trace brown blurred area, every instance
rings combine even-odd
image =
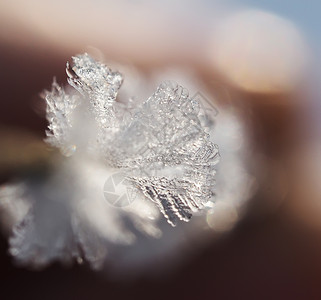
[[[66,268],[57,264],[39,272],[16,267],[7,252],[8,244],[5,236],[0,237],[0,299],[9,299],[166,299],[321,299],[321,227],[306,221],[314,210],[313,206],[308,209],[304,204],[319,195],[313,193],[313,186],[307,185],[304,179],[302,168],[297,159],[306,149],[300,149],[305,142],[306,129],[303,122],[298,122],[299,100],[302,90],[293,89],[275,93],[250,91],[234,85],[217,69],[208,70],[194,61],[193,67],[210,93],[216,93],[213,79],[218,80],[227,87],[231,94],[230,101],[223,101],[222,106],[234,107],[246,125],[253,150],[253,156],[248,162],[250,171],[255,175],[259,184],[259,189],[250,201],[247,214],[229,234],[220,236],[207,247],[174,272],[160,276],[141,276],[129,282],[118,281],[91,271],[86,265]],[[21,172],[47,160],[47,148],[42,141],[46,127],[46,121],[43,114],[43,106],[38,93],[50,86],[53,76],[57,77],[58,82],[65,82],[64,68],[65,62],[73,55],[72,50],[57,50],[49,43],[33,43],[32,36],[30,42],[26,41],[18,44],[0,40],[0,156],[0,181],[4,183],[15,179]],[[156,68],[153,64],[145,63],[144,68]],[[321,218],[321,211],[315,214],[314,218]],[[306,210],[302,210],[303,217],[299,218],[303,206]]]

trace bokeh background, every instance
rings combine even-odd
[[[256,192],[249,201],[246,214],[229,233],[218,233],[208,245],[175,270],[154,276],[142,274],[129,281],[116,280],[111,276],[95,273],[86,266],[64,267],[57,263],[40,272],[16,267],[7,252],[8,246],[5,234],[0,238],[0,295],[1,299],[139,299],[206,299],[321,299],[321,195],[319,179],[321,174],[320,129],[320,54],[321,5],[318,0],[304,1],[295,0],[225,1],[120,1],[82,0],[60,1],[18,0],[14,1],[0,0],[0,181],[5,184],[26,173],[47,159],[47,148],[42,142],[46,125],[39,93],[50,86],[54,75],[60,83],[65,81],[64,64],[72,55],[88,51],[107,60],[130,66],[139,70],[147,77],[152,73],[171,68],[190,70],[208,93],[214,97],[223,108],[232,109],[243,122],[251,145],[251,157],[247,160],[248,170],[255,178],[257,187]]]

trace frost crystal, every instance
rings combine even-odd
[[[96,61],[87,54],[73,57],[73,68],[67,62],[68,83],[78,91],[80,95],[68,95],[54,82],[52,91],[46,93],[45,98],[48,104],[47,115],[50,130],[47,134],[49,143],[60,148],[65,152],[65,148],[75,143],[71,138],[71,113],[79,103],[89,102],[92,115],[97,128],[95,141],[91,142],[87,150],[91,152],[94,147],[103,157],[107,166],[118,169],[125,174],[127,180],[134,188],[148,199],[155,203],[170,224],[175,226],[178,220],[189,221],[193,212],[202,208],[213,196],[215,170],[214,166],[219,160],[218,147],[212,143],[199,117],[199,103],[191,99],[187,90],[172,82],[163,82],[149,99],[133,108],[128,104],[121,105],[116,99],[119,90],[123,80],[121,74],[113,71],[101,63]],[[124,118],[124,113],[130,111],[130,118]]]
[[[74,95],[67,95],[62,87],[57,84],[56,80],[54,80],[51,91],[46,91],[44,92],[47,105],[46,111],[47,115],[47,119],[49,123],[48,128],[49,129],[46,133],[48,138],[47,137],[47,142],[54,146],[58,147],[62,149],[67,146],[70,140],[70,133],[72,125],[71,115],[75,108],[77,107],[79,98]]]
[[[189,98],[187,90],[172,82],[165,82],[160,85],[155,93],[137,109],[130,124],[115,138],[115,146],[121,151],[117,151],[119,166],[126,169],[129,178],[137,189],[155,203],[171,225],[175,226],[178,220],[189,221],[193,211],[203,208],[204,204],[210,200],[213,194],[214,177],[215,173],[214,166],[218,161],[218,148],[209,140],[209,136],[205,131],[198,117],[199,104]],[[129,147],[125,144],[129,142],[135,146]]]
[[[208,202],[213,200],[215,179],[215,166],[219,158],[218,148],[210,139],[210,126],[202,119],[200,103],[190,98],[187,90],[173,82],[163,82],[146,101],[133,101],[120,98],[119,91],[123,81],[122,75],[96,61],[86,53],[72,58],[72,64],[67,63],[68,89],[60,86],[54,80],[51,91],[44,91],[48,124],[46,141],[67,156],[74,155],[68,159],[60,160],[51,172],[28,178],[22,184],[6,189],[0,189],[0,209],[5,207],[11,212],[13,225],[12,235],[9,240],[10,252],[16,262],[38,268],[48,265],[52,261],[70,262],[74,260],[88,262],[93,269],[102,268],[108,254],[114,262],[120,258],[126,265],[130,260],[153,261],[159,251],[166,255],[179,245],[183,239],[176,239],[187,231],[200,235],[192,229],[181,226],[171,231],[165,220],[174,227],[180,221],[189,221],[194,213],[208,206]]]
[[[100,125],[104,125],[112,114],[112,106],[116,99],[118,91],[123,81],[122,75],[118,72],[114,72],[104,65],[104,64],[97,62],[87,54],[83,54],[72,58],[74,65],[71,69],[68,62],[66,71],[68,76],[68,83],[77,90],[84,96],[89,98],[94,110],[97,120],[101,122]]]

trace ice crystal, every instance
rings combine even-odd
[[[70,140],[72,127],[70,115],[75,108],[77,103],[90,102],[90,109],[98,129],[96,133],[96,140],[90,143],[88,149],[96,148],[99,153],[104,157],[106,165],[120,170],[125,174],[127,181],[145,197],[155,203],[169,223],[175,227],[178,220],[188,221],[192,217],[192,213],[202,208],[214,196],[215,171],[214,166],[218,161],[219,155],[217,146],[212,142],[199,117],[199,103],[191,99],[186,89],[170,81],[162,83],[151,97],[141,104],[134,108],[118,103],[116,98],[123,80],[121,74],[113,71],[101,63],[96,61],[87,54],[73,57],[73,67],[67,64],[68,83],[78,91],[79,95],[69,95],[54,82],[52,91],[46,93],[45,98],[48,104],[47,117],[49,124],[48,141],[63,150],[75,141]],[[124,112],[130,110],[130,118],[124,119]]]
[[[161,232],[156,224],[159,213],[163,214],[168,223],[174,226],[180,221],[189,221],[194,213],[204,208],[205,204],[213,199],[214,191],[215,165],[218,161],[219,155],[217,146],[212,142],[200,115],[200,107],[198,102],[192,99],[186,89],[170,81],[163,82],[151,97],[142,102],[118,101],[117,96],[123,81],[122,75],[96,61],[87,54],[72,57],[72,64],[67,63],[66,71],[68,76],[69,89],[59,86],[54,80],[51,91],[44,91],[48,124],[46,141],[52,146],[59,148],[64,155],[73,157],[63,161],[52,173],[40,176],[37,181],[28,180],[18,197],[29,205],[21,211],[27,212],[23,217],[19,216],[10,239],[10,252],[19,263],[40,267],[55,261],[69,262],[75,259],[79,262],[86,260],[94,268],[101,268],[108,252],[117,251],[116,245],[127,245],[139,238],[145,242],[144,235],[159,237]],[[135,201],[128,201],[129,207],[121,208],[109,205],[115,199],[123,199],[125,194],[119,195],[114,184],[127,186],[135,195]],[[0,197],[9,198],[0,191]],[[102,186],[112,190],[103,191]]]
[[[70,136],[72,124],[71,116],[78,103],[79,98],[75,95],[69,95],[65,93],[64,89],[57,84],[56,80],[54,80],[51,91],[46,91],[44,92],[47,105],[46,111],[47,115],[47,119],[49,123],[48,127],[49,131],[46,131],[47,137],[47,142],[54,146],[64,149],[69,144],[70,140]]]
[[[176,225],[177,220],[189,221],[193,211],[200,209],[212,198],[213,194],[215,172],[214,167],[219,158],[217,146],[209,140],[209,136],[205,131],[198,116],[199,104],[189,98],[187,90],[172,82],[165,82],[160,85],[155,93],[138,108],[129,125],[119,134],[115,138],[115,144],[119,150],[116,153],[119,166],[126,169],[129,178],[135,186],[149,199],[156,203],[160,210],[171,225]],[[133,147],[127,147],[128,140]]]
[[[105,260],[106,252],[105,247],[100,246],[104,241],[99,234],[87,223],[82,220],[81,215],[74,204],[68,186],[72,188],[79,186],[63,167],[56,175],[47,177],[35,184],[30,182],[23,188],[23,192],[20,198],[31,204],[26,214],[17,223],[13,228],[12,235],[9,240],[9,252],[14,257],[16,262],[22,265],[30,265],[35,268],[41,268],[53,261],[60,261],[64,263],[70,263],[74,260],[81,262],[84,258],[95,269],[100,268]],[[2,194],[0,191],[0,199]]]
[[[12,235],[9,240],[9,251],[18,263],[37,268],[45,266],[53,261],[70,262],[74,260],[80,263],[86,261],[95,269],[101,268],[109,256],[109,268],[113,263],[118,268],[131,268],[136,264],[149,265],[161,257],[167,262],[176,248],[181,259],[181,246],[190,244],[192,237],[199,238],[202,233],[194,228],[204,228],[205,214],[187,226],[179,226],[173,231],[168,224],[174,226],[181,221],[189,221],[196,212],[212,207],[215,183],[215,166],[219,159],[218,147],[211,141],[212,123],[205,121],[201,105],[181,86],[168,80],[162,83],[146,101],[125,99],[119,92],[124,80],[121,74],[96,61],[87,54],[73,56],[71,64],[67,63],[68,87],[61,87],[54,80],[51,91],[45,91],[43,96],[47,104],[46,112],[48,126],[46,142],[60,150],[68,159],[59,160],[53,169],[39,176],[27,178],[21,184],[0,190],[0,210],[5,207],[11,216]],[[214,136],[218,136],[225,130],[220,129]],[[171,263],[178,260],[174,255]],[[127,90],[127,95],[133,94]],[[234,162],[231,170],[235,168]]]
[[[104,126],[108,126],[107,121],[109,116],[113,116],[112,106],[116,99],[118,91],[122,83],[123,79],[121,74],[113,71],[100,62],[97,62],[87,54],[83,54],[75,57],[73,57],[73,66],[71,69],[68,62],[66,71],[68,76],[68,83],[77,90],[84,96],[89,98],[95,113],[96,117],[99,122],[99,125]]]

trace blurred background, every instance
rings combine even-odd
[[[153,276],[141,274],[131,280],[116,280],[111,276],[91,271],[86,265],[67,267],[55,263],[41,272],[16,267],[8,253],[8,243],[5,233],[0,237],[0,294],[2,299],[124,299],[130,297],[137,299],[179,298],[188,299],[321,299],[321,193],[319,180],[321,173],[320,131],[321,127],[320,98],[321,3],[316,0],[307,1],[293,0],[195,1],[93,0],[48,1],[32,0],[0,0],[0,183],[6,184],[30,172],[48,160],[47,146],[43,142],[47,125],[39,95],[42,90],[50,87],[54,75],[58,82],[65,82],[65,63],[73,55],[87,51],[105,60],[134,68],[146,77],[172,69],[191,72],[204,91],[217,102],[221,110],[233,111],[244,127],[249,144],[249,153],[245,157],[247,171],[255,180],[256,190],[248,201],[245,213],[233,229],[223,234],[213,226],[215,237],[193,256],[173,271]]]

